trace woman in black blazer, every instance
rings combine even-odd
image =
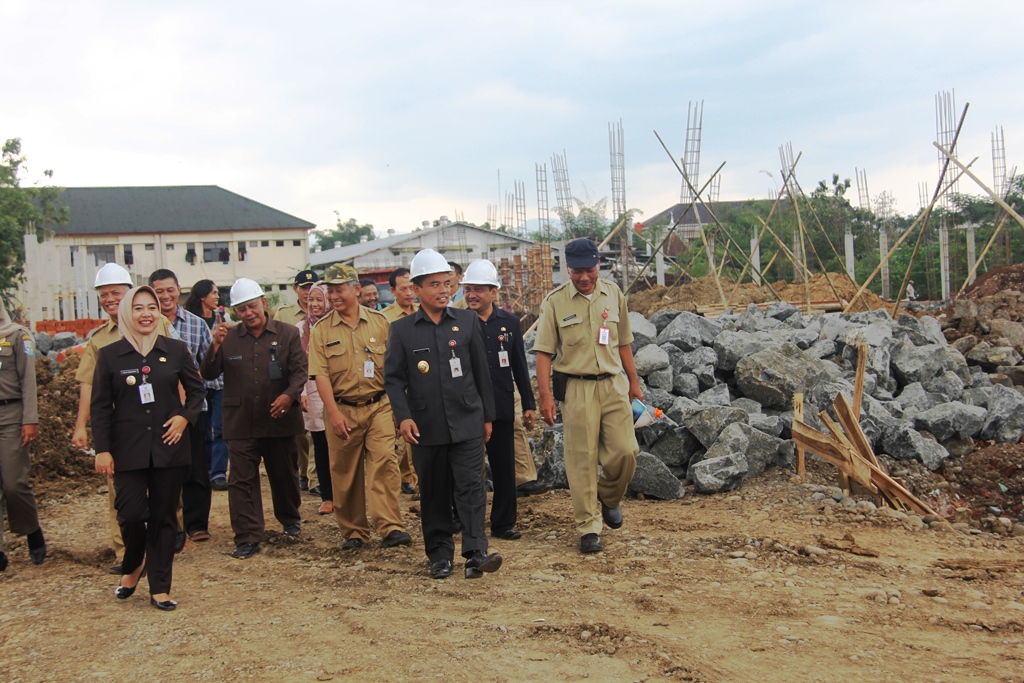
[[[97,472],[115,478],[115,504],[125,546],[122,576],[115,593],[119,600],[132,596],[147,564],[152,605],[164,611],[174,610],[177,604],[169,597],[176,530],[176,506],[191,459],[187,425],[194,424],[201,410],[205,394],[204,386],[185,343],[158,335],[160,309],[152,288],[144,286],[131,289],[119,306],[119,328],[124,338],[99,350],[94,377],[91,406]],[[184,388],[185,397],[183,406],[179,385]]]

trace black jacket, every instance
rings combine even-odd
[[[185,431],[177,444],[163,444],[162,438],[167,428],[162,425],[173,416],[181,415],[194,425],[201,411],[206,392],[189,350],[184,342],[160,336],[147,357],[142,357],[126,339],[122,339],[99,350],[93,380],[91,399],[91,419],[96,452],[111,452],[116,472],[122,472],[150,468],[164,468],[191,465],[189,430]],[[149,367],[148,382],[153,386],[154,402],[145,404],[141,402],[139,387],[145,367]],[[182,405],[178,388],[179,381],[186,390],[186,403]]]
[[[410,418],[414,420],[420,433],[418,441],[425,446],[457,443],[484,436],[483,423],[495,420],[494,400],[481,324],[477,315],[472,311],[447,307],[442,315],[441,323],[436,325],[422,310],[391,323],[385,358],[384,383],[397,423]],[[452,377],[450,361],[453,354],[461,361],[462,377]],[[419,362],[426,362],[426,372],[421,372]]]
[[[493,387],[496,416],[497,421],[514,421],[514,388],[518,385],[523,410],[535,410],[536,406],[530,382],[529,371],[525,355],[525,347],[518,317],[494,305],[491,317],[482,324],[487,352],[488,364]],[[501,368],[498,354],[503,348],[509,355],[509,365]]]

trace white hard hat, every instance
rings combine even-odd
[[[485,259],[473,261],[465,271],[464,277],[462,281],[462,285],[487,285],[501,288],[497,271],[493,263]]]
[[[131,276],[125,268],[113,262],[104,264],[97,272],[95,279],[94,288],[99,288],[108,285],[125,285],[129,287],[135,286]]]
[[[265,296],[261,286],[256,282],[247,278],[239,278],[232,286],[230,290],[230,305],[233,307]]]
[[[442,255],[432,249],[423,249],[414,256],[410,265],[410,279],[414,280],[418,277],[425,275],[437,273],[446,273],[450,271],[451,267]]]

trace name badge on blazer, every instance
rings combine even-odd
[[[240,355],[236,355],[238,356],[230,356],[226,359],[229,361],[238,361],[242,360],[242,356]]]

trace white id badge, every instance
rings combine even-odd
[[[509,356],[508,352],[503,350],[498,352],[499,367],[509,367]]]
[[[463,377],[463,372],[461,366],[461,359],[456,357],[449,360],[450,364],[452,376],[454,378]]]
[[[144,383],[139,385],[140,400],[142,404],[154,403],[155,399],[153,389],[153,385],[148,383]]]
[[[599,329],[599,336],[598,343],[601,345],[608,345],[610,342],[610,329],[606,326],[602,325]]]
[[[375,371],[375,365],[373,361],[365,361],[363,365],[363,378],[373,378]]]

